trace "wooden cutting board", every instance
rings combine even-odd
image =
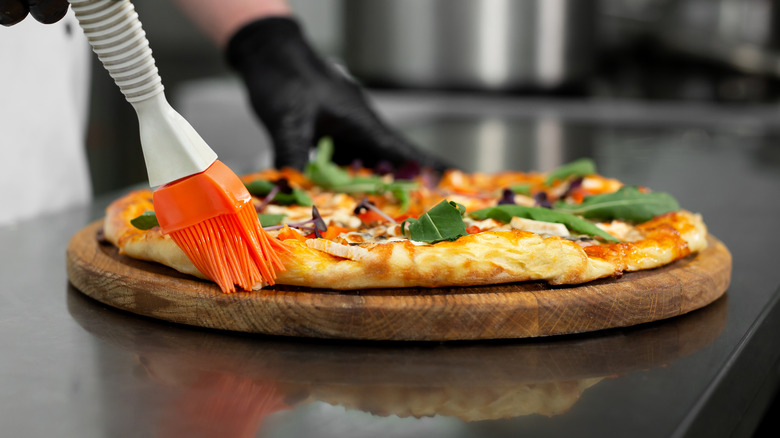
[[[674,317],[705,306],[723,295],[729,285],[731,272],[731,254],[717,238],[709,237],[707,250],[662,268],[625,274],[621,278],[600,280],[577,286],[551,286],[543,282],[530,282],[463,288],[422,288],[345,291],[314,289],[279,285],[259,291],[223,294],[215,284],[179,273],[162,265],[132,259],[119,254],[113,245],[100,242],[97,236],[103,221],[97,221],[75,234],[67,248],[67,270],[70,281],[81,292],[107,305],[138,314],[177,323],[224,330],[298,337],[374,340],[462,340],[534,337],[578,333],[639,324]]]

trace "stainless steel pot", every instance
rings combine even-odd
[[[551,89],[568,85],[588,77],[593,66],[596,7],[594,0],[345,0],[345,61],[354,75],[368,82],[403,86],[433,88],[461,88],[499,90],[515,88]]]

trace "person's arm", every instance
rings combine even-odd
[[[307,163],[310,151],[322,137],[331,137],[335,147],[333,160],[341,164],[348,164],[357,159],[370,168],[384,161],[399,167],[411,161],[440,170],[448,167],[444,161],[417,148],[383,122],[367,103],[361,87],[316,53],[307,40],[301,26],[293,16],[291,9],[285,0],[174,0],[212,39],[226,54],[228,61],[244,80],[253,108],[272,138],[277,167],[290,166],[301,169]]]
[[[269,16],[291,16],[292,12],[291,8],[286,0],[172,0],[195,23],[211,38],[218,47],[224,49],[230,39],[238,30],[252,21]]]

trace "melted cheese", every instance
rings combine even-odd
[[[532,220],[518,217],[512,217],[510,224],[512,228],[522,231],[527,231],[542,235],[549,235],[563,237],[569,237],[570,234],[566,226],[562,224]]]
[[[353,260],[359,260],[367,255],[368,255],[368,250],[358,246],[351,246],[345,245],[324,239],[309,239],[304,243],[310,248],[324,252],[337,257]]]
[[[639,231],[634,227],[623,221],[614,220],[609,223],[602,223],[596,224],[596,226],[613,236],[622,241],[634,242],[644,238],[644,234]]]

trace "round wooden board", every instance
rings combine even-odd
[[[78,232],[70,241],[67,251],[67,271],[71,283],[83,293],[110,306],[138,314],[177,323],[216,329],[287,336],[341,339],[426,341],[521,338],[578,333],[656,321],[684,314],[713,302],[725,292],[730,282],[731,256],[726,247],[714,237],[709,237],[707,250],[662,268],[625,274],[620,278],[603,279],[577,286],[551,286],[540,281],[464,288],[440,288],[380,289],[353,291],[310,289],[279,285],[259,291],[223,294],[215,284],[182,274],[159,264],[139,261],[120,255],[114,246],[100,242],[97,236],[103,221],[97,221]]]

